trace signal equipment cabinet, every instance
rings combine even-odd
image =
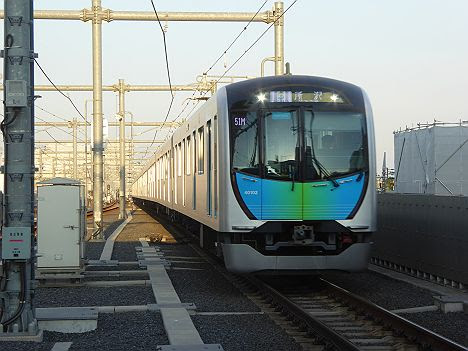
[[[37,212],[37,249],[38,253],[37,268],[39,272],[44,273],[48,271],[61,272],[77,272],[81,270],[84,253],[83,245],[86,233],[86,212],[84,191],[84,187],[79,181],[65,178],[56,178],[38,183],[38,188],[37,195],[38,199]]]

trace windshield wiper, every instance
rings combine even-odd
[[[322,175],[322,177],[323,179],[331,181],[335,188],[340,186],[340,184],[334,179],[332,177],[328,170],[325,168],[315,156],[316,155],[312,155],[312,159],[316,165]]]

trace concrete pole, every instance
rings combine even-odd
[[[93,62],[93,202],[94,238],[100,240],[104,239],[103,234],[103,221],[102,217],[103,201],[103,168],[104,164],[103,159],[103,123],[102,100],[102,18],[98,15],[101,10],[101,0],[92,0],[92,5],[94,14],[92,28]]]
[[[120,157],[120,176],[119,199],[119,219],[126,219],[126,199],[125,201],[126,193],[126,188],[125,190],[126,182],[125,159],[125,152],[126,148],[125,141],[125,89],[124,80],[119,79],[119,120],[120,124],[119,131]]]
[[[2,283],[5,284],[0,295],[3,307],[0,313],[0,340],[4,337],[11,337],[19,340],[28,336],[39,341],[43,335],[39,333],[34,311],[32,307],[32,282],[34,275],[35,252],[33,243],[34,209],[34,66],[33,15],[33,0],[4,0],[5,17],[9,19],[4,21],[4,49],[3,53],[4,63],[4,114],[3,128],[5,148],[4,178],[5,184],[5,220],[2,230],[2,258],[5,262]]]
[[[72,125],[73,146],[73,179],[78,179],[78,158],[77,139],[77,129],[78,127],[76,118],[73,118]]]
[[[281,17],[275,23],[274,27],[275,49],[275,75],[284,75],[284,16],[282,16],[284,10],[284,6],[283,2],[275,2],[274,7],[274,12],[275,18]]]

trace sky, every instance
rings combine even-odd
[[[393,131],[423,122],[436,120],[450,122],[468,119],[468,20],[468,0],[395,0],[391,1],[361,0],[298,0],[285,16],[285,60],[291,63],[291,73],[328,77],[353,83],[364,88],[370,97],[375,119],[378,170],[385,150],[389,167],[393,166]],[[117,21],[103,24],[103,85],[116,84],[119,78],[130,84],[167,84],[162,37],[157,23]],[[56,84],[92,84],[91,24],[79,21],[36,20],[35,25],[35,50],[39,55],[38,61]],[[172,84],[192,84],[219,56],[243,28],[246,23],[169,22],[166,36]],[[211,1],[207,0],[154,0],[158,12],[189,11],[256,12],[264,0]],[[170,99],[169,93],[153,92],[127,93],[126,110],[132,112],[136,121],[162,121],[166,114]],[[229,74],[259,76],[261,59],[274,55],[273,28],[234,67]],[[210,73],[220,74],[240,56],[268,26],[262,23],[252,23],[227,54]],[[80,118],[69,102],[56,92],[41,92],[42,98],[36,102],[38,106],[65,119]],[[114,10],[152,11],[150,0],[102,0],[102,7]],[[35,9],[81,9],[90,7],[91,0],[35,0]],[[116,97],[114,93],[104,93],[104,116],[111,121],[115,121]],[[169,121],[178,115],[190,93],[177,93]],[[86,98],[92,99],[92,93],[69,93],[72,99],[83,113]],[[36,110],[36,117],[53,121],[57,118],[41,110]],[[36,84],[48,84],[43,75],[36,69]],[[273,63],[267,63],[266,74],[273,74]],[[48,135],[40,131],[36,139],[47,139]],[[274,2],[270,0],[261,11],[270,9]],[[154,131],[139,138],[152,139]],[[285,9],[294,1],[285,0]],[[111,130],[111,138],[115,136],[116,130]]]

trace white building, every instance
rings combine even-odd
[[[420,193],[442,195],[468,195],[468,125],[462,124],[441,124],[436,123],[394,133],[395,184],[395,192],[402,193]]]

